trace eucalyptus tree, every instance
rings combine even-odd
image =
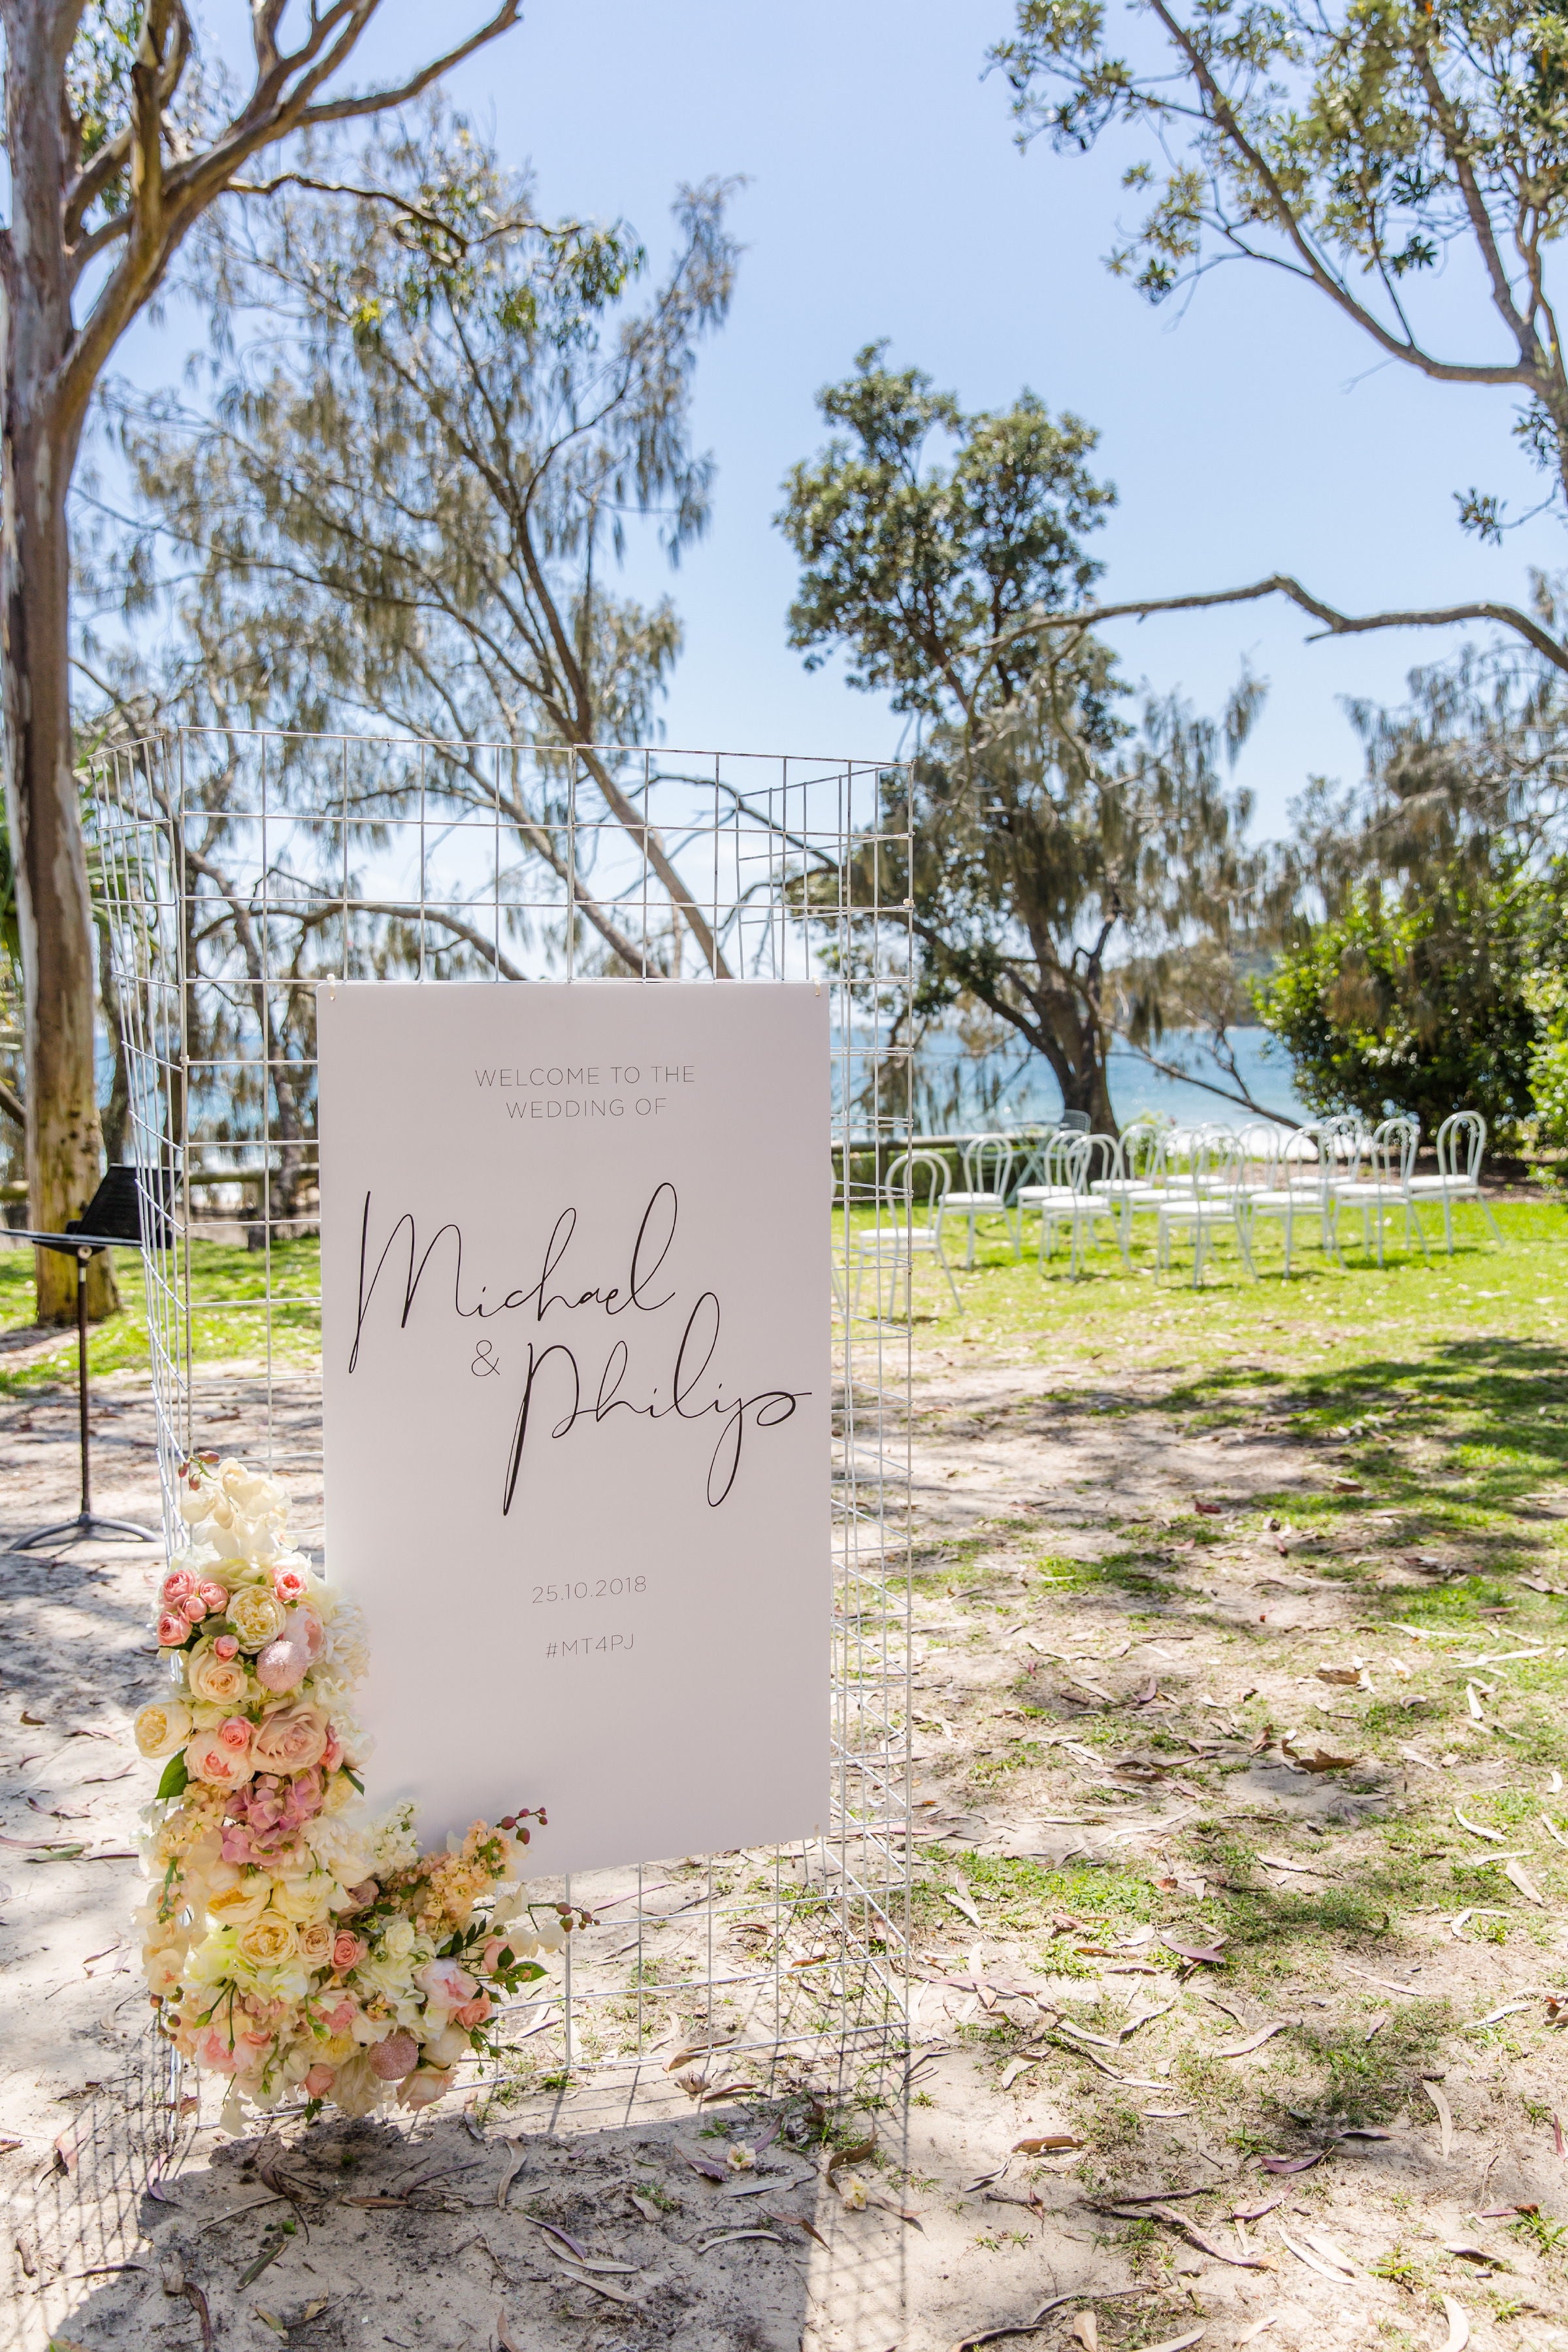
[[[342,83],[365,36],[382,18],[382,0],[251,0],[246,71],[228,55],[202,66],[195,22],[182,0],[1,0],[9,217],[0,231],[5,528],[0,541],[4,755],[26,993],[28,1171],[33,1217],[55,1228],[79,1208],[97,1180],[100,1148],[95,1090],[93,940],[83,838],[71,762],[68,494],[92,394],[122,336],[155,296],[190,232],[261,154],[285,140],[402,105],[518,21],[521,0],[503,0],[468,32],[391,84],[353,93]],[[37,1267],[39,1317],[53,1320],[72,1311],[74,1276],[66,1260],[40,1253]],[[100,1259],[90,1286],[95,1308],[112,1293]]]
[[[181,643],[262,723],[378,727],[440,747],[426,788],[448,807],[499,814],[522,856],[566,884],[614,966],[637,971],[675,951],[631,934],[586,872],[560,798],[536,785],[552,753],[567,751],[652,873],[707,968],[726,973],[722,949],[616,759],[603,747],[645,741],[681,635],[668,596],[648,606],[615,592],[613,572],[634,518],[644,517],[672,561],[707,525],[713,465],[691,445],[689,405],[699,344],[728,309],[736,257],[717,183],[681,194],[673,257],[656,281],[645,249],[626,225],[542,219],[526,176],[506,171],[460,117],[435,108],[374,140],[346,183],[322,163],[207,227],[195,264],[215,307],[214,376],[205,403],[115,394],[110,404],[140,505],[141,543],[119,566],[137,602],[163,576]],[[474,745],[532,747],[533,761],[498,762]]]
[[[1194,959],[1204,942],[1225,944],[1261,883],[1262,863],[1243,843],[1251,803],[1223,777],[1246,734],[1262,689],[1247,680],[1221,723],[1195,717],[1176,698],[1147,698],[1137,721],[1122,715],[1129,691],[1108,652],[1079,620],[1100,569],[1082,544],[1115,498],[1089,471],[1095,432],[1026,393],[1008,411],[967,413],[919,370],[891,371],[878,344],[860,352],[853,376],[818,395],[824,419],[840,429],[816,458],[792,469],[780,524],[803,566],[789,631],[812,667],[841,648],[853,685],[884,691],[921,726],[921,744],[889,815],[909,817],[915,848],[907,884],[920,952],[919,1003],[926,1011],[966,998],[986,1007],[1047,1059],[1068,1107],[1112,1129],[1105,1058],[1114,1032],[1147,1047],[1163,1034],[1167,999],[1195,983]]]
[[[1110,254],[1110,267],[1158,305],[1226,261],[1258,263],[1298,281],[1355,329],[1380,357],[1435,383],[1496,389],[1518,396],[1514,435],[1543,478],[1544,503],[1568,512],[1568,373],[1558,330],[1552,262],[1568,218],[1568,19],[1530,0],[1206,0],[1184,9],[1173,0],[1130,0],[1115,28],[1105,0],[1016,0],[1015,34],[992,53],[1012,83],[1019,139],[1077,152],[1120,133],[1127,161],[1122,184],[1147,207]],[[1351,616],[1289,576],[1279,574],[1238,588],[1104,606],[1100,617],[1243,602],[1282,592],[1334,634],[1488,619],[1501,625],[1560,669],[1568,670],[1568,639],[1555,613],[1485,601]],[[1493,542],[1512,525],[1497,493],[1471,486],[1455,491],[1461,525]]]

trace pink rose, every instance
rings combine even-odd
[[[202,2063],[226,2073],[234,2072],[235,2060],[231,2048],[216,2030],[210,2028],[199,2038],[196,2053]]]
[[[452,2012],[452,2021],[463,2030],[470,2030],[481,2024],[489,2015],[491,2005],[489,1993],[482,1990],[476,1998],[464,2003]]]
[[[184,1570],[171,1570],[164,1575],[160,1589],[160,1606],[168,1609],[176,1608],[185,1596],[196,1589],[197,1580],[189,1572]]]
[[[473,2000],[479,1990],[477,1982],[454,1958],[437,1958],[414,1972],[412,1981],[437,2006],[449,2011]]]
[[[419,2047],[414,2036],[405,2030],[398,2030],[369,2048],[369,2061],[373,2072],[384,2082],[401,2082],[414,2072],[419,2062]]]
[[[355,2003],[345,1995],[338,2003],[335,2009],[324,2016],[324,2023],[332,2032],[344,2032],[351,2029],[357,2012]]]
[[[207,1605],[197,1591],[192,1591],[185,1596],[178,1605],[180,1612],[189,1624],[196,1624],[204,1620],[207,1612]]]
[[[326,1646],[326,1634],[321,1620],[311,1610],[297,1607],[290,1611],[286,1633],[304,1650],[309,1664],[313,1664],[323,1655]]]
[[[226,1608],[228,1601],[228,1591],[215,1580],[210,1579],[203,1579],[197,1584],[195,1590],[209,1613],[221,1614]]]
[[[273,1577],[273,1588],[276,1597],[289,1609],[303,1599],[309,1588],[307,1573],[301,1570],[290,1567],[280,1567],[275,1570]]]
[[[481,1955],[480,1965],[487,1973],[493,1973],[499,1965],[501,1953],[510,1948],[508,1937],[501,1935],[493,1935],[486,1940]]]
[[[238,1754],[248,1752],[251,1740],[251,1726],[247,1719],[236,1717],[226,1719],[217,1728],[216,1737],[226,1748]]]
[[[335,1770],[342,1759],[344,1752],[342,1743],[335,1726],[329,1725],[326,1743],[321,1760],[321,1767],[324,1771]]]
[[[345,1973],[352,1969],[363,1956],[366,1948],[363,1940],[349,1930],[340,1930],[335,1938],[332,1949],[331,1965],[335,1970]]]
[[[198,1733],[188,1744],[184,1751],[188,1776],[221,1788],[238,1789],[251,1779],[256,1769],[250,1753],[226,1744],[220,1733]]]
[[[161,1646],[179,1646],[184,1644],[190,1633],[190,1625],[184,1614],[171,1612],[160,1615],[157,1630],[157,1639]]]
[[[320,2063],[311,2066],[303,2080],[303,2086],[308,2095],[313,2098],[322,2098],[331,2088],[336,2077],[336,2069],[331,2065]]]
[[[274,1709],[262,1722],[254,1734],[251,1751],[257,1769],[281,1775],[309,1771],[320,1763],[326,1744],[327,1722],[321,1711],[305,1704]]]
[[[309,1660],[302,1646],[285,1633],[279,1636],[261,1650],[256,1660],[256,1675],[265,1689],[280,1696],[295,1689],[303,1679],[309,1665]]]
[[[217,1636],[214,1642],[214,1654],[226,1663],[232,1661],[237,1654],[239,1645],[237,1637],[230,1634]]]

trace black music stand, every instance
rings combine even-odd
[[[125,1165],[111,1166],[79,1219],[69,1220],[64,1233],[53,1234],[11,1229],[16,1238],[76,1258],[80,1477],[80,1508],[74,1518],[38,1528],[16,1539],[6,1549],[17,1554],[57,1538],[75,1540],[99,1534],[119,1535],[149,1542],[161,1541],[159,1534],[136,1523],[105,1517],[91,1509],[88,1365],[87,1269],[92,1256],[116,1245],[140,1248],[142,1241],[142,1202],[136,1168]],[[161,1244],[167,1234],[161,1211],[155,1211],[157,1239]]]

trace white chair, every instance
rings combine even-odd
[[[1184,1177],[1171,1181],[1158,1213],[1158,1266],[1163,1273],[1170,1268],[1172,1241],[1190,1233],[1194,1250],[1193,1287],[1201,1284],[1205,1240],[1225,1230],[1234,1231],[1247,1273],[1256,1278],[1249,1237],[1250,1204],[1241,1186],[1240,1146],[1233,1133],[1196,1133],[1184,1140],[1189,1164]]]
[[[1039,1262],[1042,1272],[1058,1232],[1071,1233],[1070,1271],[1074,1279],[1079,1276],[1084,1241],[1093,1249],[1098,1223],[1110,1225],[1127,1270],[1131,1269],[1120,1204],[1091,1189],[1090,1175],[1095,1163],[1114,1169],[1120,1161],[1118,1139],[1071,1133],[1058,1139],[1050,1162],[1055,1181],[1043,1186],[1021,1188],[1017,1197],[1020,1213],[1036,1207],[1041,1215]]]
[[[1322,1253],[1343,1267],[1338,1248],[1329,1183],[1330,1171],[1341,1164],[1343,1150],[1351,1148],[1348,1139],[1360,1136],[1358,1120],[1330,1120],[1321,1128],[1301,1128],[1287,1139],[1275,1129],[1275,1148],[1270,1183],[1265,1187],[1247,1186],[1249,1225],[1255,1228],[1258,1217],[1279,1219],[1282,1231],[1285,1277],[1289,1276],[1297,1223],[1316,1222]]]
[[[941,1240],[942,1204],[948,1193],[949,1171],[945,1159],[934,1151],[907,1150],[890,1162],[879,1205],[877,1225],[855,1234],[853,1297],[858,1314],[862,1279],[868,1266],[874,1268],[878,1319],[884,1319],[883,1276],[888,1275],[886,1318],[896,1319],[899,1280],[903,1276],[907,1319],[913,1319],[912,1275],[915,1259],[929,1255],[942,1270],[957,1312],[963,1314],[962,1301]]]
[[[1140,1214],[1156,1214],[1168,1199],[1166,1157],[1170,1129],[1163,1124],[1151,1118],[1133,1121],[1120,1138],[1114,1164],[1100,1177],[1090,1176],[1089,1191],[1115,1206],[1120,1216],[1124,1247],[1131,1241],[1133,1219]]]
[[[1479,1181],[1488,1135],[1487,1120],[1477,1111],[1458,1111],[1443,1119],[1436,1133],[1436,1149],[1438,1172],[1435,1177],[1410,1175],[1407,1188],[1414,1200],[1436,1200],[1442,1207],[1447,1255],[1453,1255],[1452,1207],[1456,1201],[1473,1200],[1480,1204],[1495,1240],[1501,1244],[1503,1239]]]
[[[1014,1244],[1015,1258],[1021,1257],[1021,1229],[1010,1198],[1016,1153],[1012,1139],[997,1133],[973,1137],[963,1149],[963,1186],[961,1190],[946,1192],[938,1212],[938,1231],[949,1213],[965,1221],[967,1231],[965,1270],[973,1269],[976,1221],[983,1215],[1002,1215]]]
[[[1413,1231],[1426,1258],[1429,1254],[1411,1189],[1412,1171],[1419,1141],[1420,1121],[1413,1116],[1399,1115],[1384,1121],[1370,1135],[1362,1132],[1354,1171],[1347,1181],[1330,1171],[1326,1178],[1337,1244],[1339,1217],[1345,1209],[1359,1211],[1362,1218],[1363,1248],[1371,1246],[1371,1229],[1375,1223],[1377,1261],[1381,1269],[1384,1264],[1384,1221],[1390,1213],[1403,1215],[1407,1243]]]

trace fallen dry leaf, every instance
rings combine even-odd
[[[1281,2242],[1304,2265],[1319,2275],[1337,2284],[1342,2284],[1345,2275],[1342,2270],[1331,2265],[1314,2252],[1290,2236],[1281,2226],[1279,2232]]]
[[[1303,2240],[1324,2258],[1349,2276],[1357,2275],[1357,2264],[1335,2242],[1321,2231],[1303,2228],[1300,2232]]]
[[[1261,2047],[1277,2033],[1289,2029],[1300,2021],[1293,2018],[1269,2023],[1239,2042],[1215,2046],[1207,2054],[1219,2058],[1233,2059],[1249,2054]]]
[[[1317,1678],[1331,1684],[1353,1686],[1360,1685],[1362,1677],[1360,1669],[1350,1667],[1321,1667],[1316,1670]]]
[[[1031,2155],[1051,2152],[1080,2149],[1086,2143],[1067,2133],[1026,2136],[1015,2144],[1012,2152]]]
[[[1072,2326],[1072,2336],[1086,2352],[1099,2352],[1099,2337],[1096,2315],[1091,2309],[1086,2309],[1075,2315]]]
[[[1468,2317],[1462,2305],[1450,2296],[1443,2294],[1441,2299],[1449,2325],[1449,2335],[1442,2352],[1464,2352],[1470,2340],[1470,2329]]]
[[[1519,1862],[1511,1860],[1503,1864],[1504,1874],[1527,1900],[1539,1907],[1545,1907],[1545,1898]]]
[[[1454,2131],[1452,2112],[1446,2096],[1434,2082],[1424,2080],[1424,2087],[1438,2116],[1440,2127],[1440,2153],[1446,2160],[1451,2155]]]
[[[1466,1830],[1484,1840],[1500,1844],[1506,1842],[1505,1833],[1484,1826],[1468,1819],[1456,1803],[1453,1809],[1455,1818]]]

